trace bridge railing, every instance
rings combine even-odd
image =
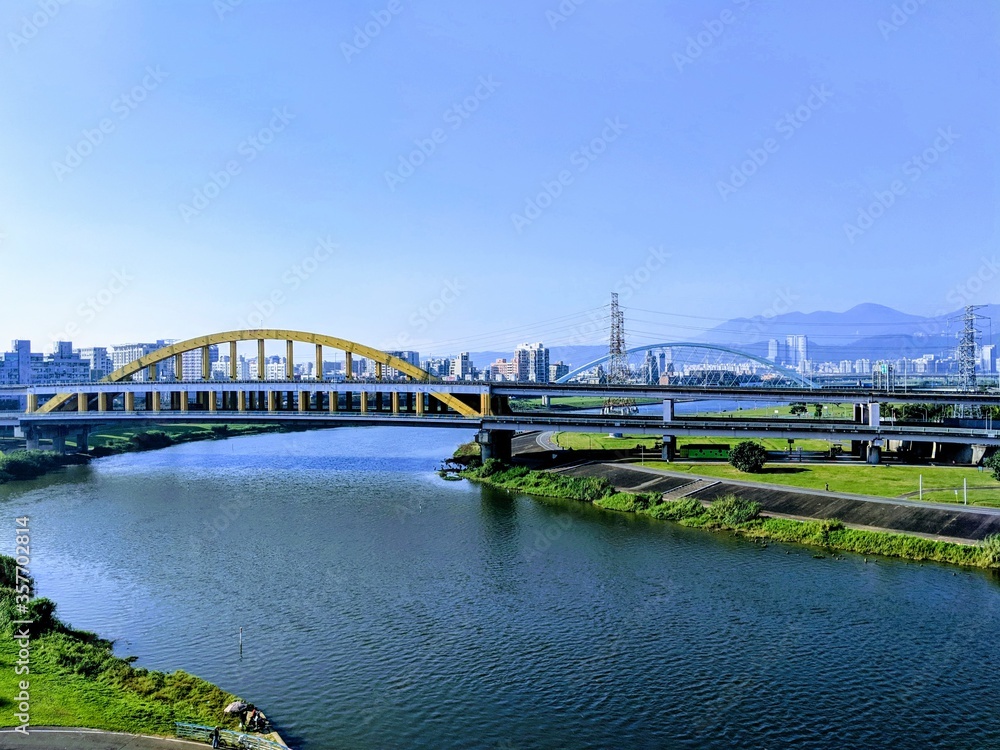
[[[220,735],[221,747],[228,748],[247,748],[255,750],[288,750],[287,746],[256,735],[225,729],[220,729]],[[174,727],[178,738],[210,743],[213,727],[188,723],[176,722]]]

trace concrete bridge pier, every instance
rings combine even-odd
[[[26,447],[27,450],[40,450],[40,436],[38,430],[33,428],[29,428],[25,431]]]
[[[514,430],[480,430],[475,438],[481,449],[481,457],[484,462],[492,457],[505,462],[510,462],[512,455],[511,441],[514,434]]]
[[[867,443],[867,455],[866,459],[868,464],[880,464],[882,447],[881,444],[881,440],[875,440]]]
[[[676,437],[672,435],[663,434],[662,441],[661,457],[663,461],[670,462],[674,461],[676,457]]]
[[[89,453],[89,428],[84,427],[77,435],[76,440],[78,453]]]

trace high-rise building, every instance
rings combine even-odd
[[[768,350],[767,359],[776,363],[781,363],[785,361],[786,357],[784,353],[786,347],[777,339],[770,339],[768,342]]]
[[[808,344],[806,335],[797,335],[794,334],[786,336],[785,349],[783,363],[796,368],[801,368],[803,363],[808,360]]]
[[[560,361],[549,365],[549,382],[555,382],[561,378],[569,374],[570,370],[570,366]]]
[[[130,343],[112,346],[110,353],[113,369],[117,370],[173,342],[175,340],[159,340],[154,343]],[[171,379],[175,376],[173,368],[160,364],[158,375],[159,379]],[[133,380],[147,380],[147,373],[144,369],[133,376]]]
[[[647,350],[641,369],[641,379],[644,384],[656,384],[659,382],[660,370],[658,359],[651,350]]]
[[[540,342],[531,344],[525,343],[516,348],[514,354],[514,362],[517,380],[522,381],[544,383],[548,382],[549,372],[549,350]]]
[[[416,367],[420,367],[420,360],[419,353],[415,351],[388,351],[387,354],[394,356]],[[403,379],[405,375],[394,368],[386,368],[383,377],[389,380]]]
[[[182,379],[186,381],[195,380],[201,380],[203,375],[202,349],[198,348],[187,352],[182,353]],[[214,365],[219,359],[218,345],[213,345],[209,347],[209,374],[211,374]]]
[[[96,381],[100,380],[109,375],[114,370],[111,356],[110,356],[106,347],[88,347],[77,349],[76,352],[83,360],[89,362],[90,370],[90,381]]]
[[[993,373],[996,369],[996,363],[995,346],[991,344],[980,346],[980,359],[979,357],[980,370],[984,373]]]
[[[473,365],[469,352],[462,352],[459,356],[451,360],[451,365],[449,375],[459,380],[471,379],[473,374]]]

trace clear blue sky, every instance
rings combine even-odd
[[[375,345],[432,351],[475,350],[542,338],[547,344],[596,342],[585,312],[603,306],[617,286],[626,307],[722,319],[788,310],[842,310],[870,300],[922,315],[998,298],[1000,270],[991,260],[997,252],[1000,5],[991,0],[626,2],[605,0],[482,3],[453,0],[374,2],[11,0],[1,7],[0,259],[5,313],[0,320],[0,342],[23,336],[45,350],[68,329],[81,346],[191,336],[257,324],[320,331]],[[880,196],[889,205],[870,221],[858,216]]]

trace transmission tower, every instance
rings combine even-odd
[[[979,331],[976,327],[976,320],[985,318],[976,312],[982,305],[967,305],[964,314],[950,320],[960,320],[964,323],[964,327],[958,334],[959,343],[957,349],[956,355],[959,367],[959,391],[967,393],[973,393],[977,390],[976,371],[976,355]],[[962,405],[956,405],[956,414],[961,417],[972,416],[970,407]]]
[[[617,293],[612,293],[610,317],[609,354],[608,372],[606,381],[609,386],[628,385],[630,377],[625,341],[624,322],[624,315],[619,306]],[[602,413],[609,414],[633,414],[638,411],[634,400],[630,398],[607,398],[604,402]]]

